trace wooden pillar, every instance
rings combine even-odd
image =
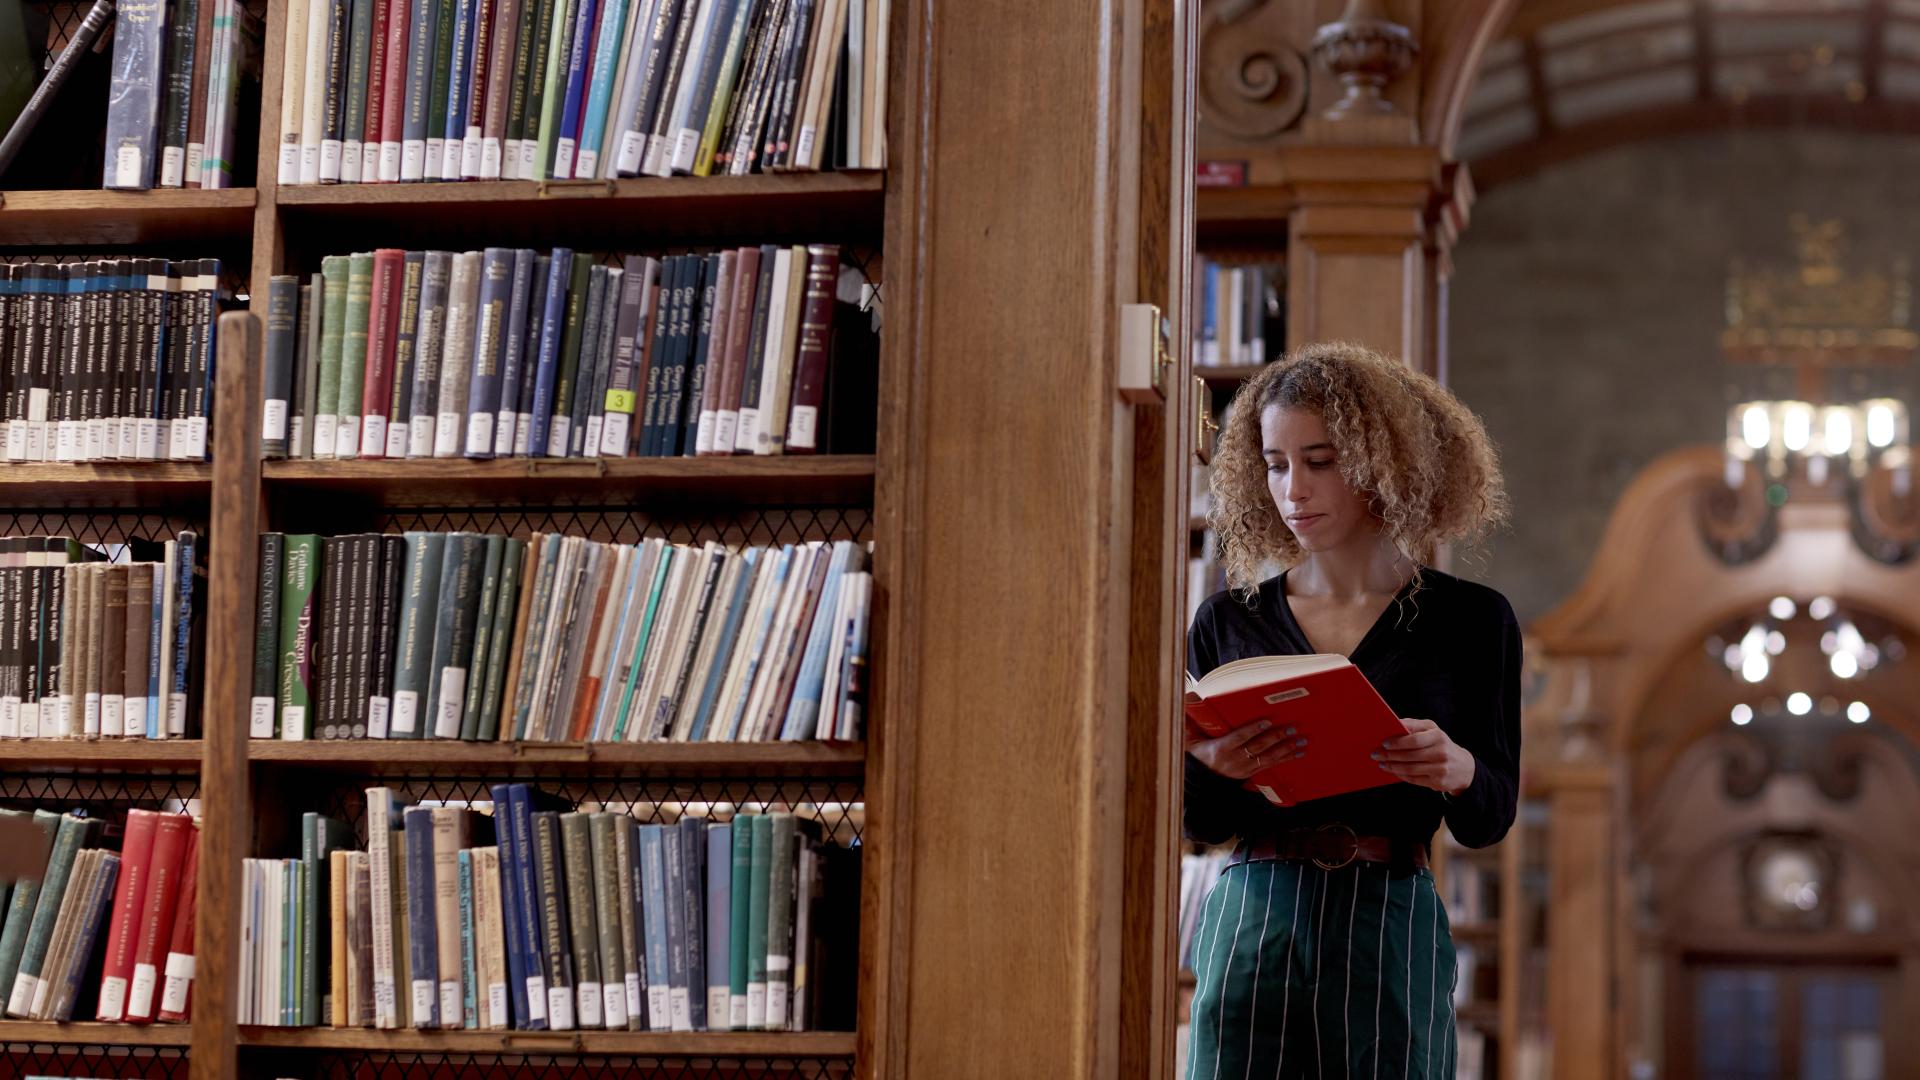
[[[1449,165],[1430,147],[1303,145],[1286,149],[1283,168],[1296,202],[1289,220],[1288,347],[1334,339],[1354,341],[1394,354],[1420,370],[1436,374],[1441,364],[1444,293],[1440,281],[1449,270],[1448,251],[1465,218],[1466,190],[1453,184],[1465,171]]]
[[[1615,877],[1614,839],[1616,776],[1606,766],[1566,765],[1552,767],[1542,781],[1548,792],[1550,815],[1548,870],[1548,948],[1551,959],[1547,1005],[1548,1027],[1553,1037],[1553,1080],[1612,1080],[1617,1051],[1614,1040],[1613,934]]]
[[[887,827],[874,852],[887,865],[885,914],[867,926],[872,1021],[861,1070],[870,1077],[1090,1078],[1120,1075],[1132,560],[1161,554],[1137,549],[1132,517],[1136,416],[1115,391],[1118,304],[1140,298],[1139,250],[1158,237],[1171,267],[1188,257],[1185,236],[1168,237],[1169,216],[1141,214],[1141,174],[1167,168],[1168,139],[1143,137],[1142,117],[1171,106],[1143,93],[1143,27],[1169,24],[1171,0],[1100,0],[1038,5],[1010,0],[913,0],[896,5],[895,40],[917,44],[892,97],[887,248],[914,252],[913,275],[888,282],[882,459],[900,463],[878,478],[876,550],[892,561],[876,741]]]

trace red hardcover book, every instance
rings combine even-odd
[[[187,852],[180,876],[179,900],[171,933],[171,942],[167,958],[159,1019],[164,1022],[185,1022],[190,1016],[190,991],[194,972],[195,950],[195,914],[197,902],[198,830],[196,826],[188,830]]]
[[[409,14],[411,6],[406,0],[389,0],[380,7],[387,9],[385,54],[374,53],[384,62],[384,76],[380,84],[383,101],[379,132],[379,181],[396,183],[401,179],[406,111],[407,63],[409,43]],[[369,136],[376,129],[368,127]]]
[[[814,245],[809,248],[809,256],[784,452],[791,454],[812,454],[818,451],[820,413],[825,397],[835,298],[839,271],[839,249],[831,245]]]
[[[178,879],[192,827],[191,818],[184,814],[162,814],[157,826],[147,878],[146,894],[137,936],[125,1018],[128,1022],[147,1023],[153,1020],[162,963],[171,938],[179,889]]]
[[[386,54],[391,9],[398,5],[403,13],[407,10],[406,0],[373,0],[373,23],[369,37],[366,98],[363,131],[361,183],[377,182],[381,179],[379,166],[384,121]]]
[[[160,814],[154,811],[133,809],[128,814],[122,846],[119,876],[116,883],[96,1018],[102,1021],[123,1020],[129,982],[132,977],[135,957],[135,927],[139,925],[145,899],[145,885]]]
[[[1407,734],[1400,720],[1359,669],[1344,656],[1329,654],[1247,658],[1223,665],[1198,681],[1188,678],[1184,705],[1187,717],[1207,736],[1217,738],[1258,720],[1270,720],[1275,727],[1291,727],[1308,740],[1311,755],[1274,764],[1253,775],[1244,785],[1282,806],[1398,782],[1371,758],[1385,740]]]
[[[359,453],[360,458],[377,458],[385,456],[388,416],[393,395],[394,359],[397,344],[405,251],[385,247],[374,252],[366,361],[363,392],[361,438]]]

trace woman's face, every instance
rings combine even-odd
[[[1261,431],[1269,492],[1298,544],[1308,552],[1328,551],[1363,538],[1370,543],[1378,532],[1378,522],[1368,509],[1368,496],[1351,488],[1342,474],[1336,452],[1321,416],[1312,410],[1272,404],[1261,413]]]

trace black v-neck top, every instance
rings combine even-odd
[[[1280,808],[1186,755],[1184,825],[1188,838],[1209,844],[1257,838],[1281,829],[1343,823],[1361,835],[1377,835],[1426,846],[1444,818],[1457,841],[1470,847],[1485,847],[1502,839],[1515,817],[1520,731],[1521,633],[1508,601],[1491,588],[1423,567],[1419,588],[1404,587],[1352,652],[1351,658],[1400,717],[1431,719],[1477,760],[1470,788],[1453,797],[1412,784],[1398,783]],[[1286,600],[1284,573],[1263,583],[1252,600],[1242,601],[1226,591],[1213,595],[1200,607],[1189,633],[1188,670],[1197,678],[1223,664],[1248,657],[1313,653]]]

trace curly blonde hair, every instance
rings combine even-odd
[[[1280,515],[1267,484],[1260,417],[1269,406],[1298,407],[1318,412],[1326,425],[1344,478],[1353,490],[1368,493],[1371,509],[1399,550],[1417,558],[1441,542],[1471,542],[1506,521],[1509,506],[1495,450],[1480,420],[1448,390],[1428,376],[1360,345],[1333,342],[1306,345],[1247,380],[1235,395],[1214,453],[1210,484],[1213,497],[1209,518],[1230,588],[1244,595],[1256,589],[1265,564],[1297,565],[1306,555]]]

